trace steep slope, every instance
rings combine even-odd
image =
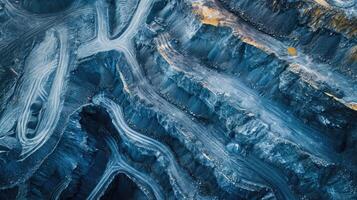
[[[0,5],[0,164],[0,199],[247,199],[357,199],[357,92],[357,50],[356,29],[357,5],[354,1],[276,0],[156,0],[25,1],[18,2],[6,1]]]

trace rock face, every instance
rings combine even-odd
[[[0,199],[263,199],[357,199],[357,39],[357,5],[356,1],[244,0],[130,0],[27,1],[23,0],[20,7],[7,0],[0,5]]]

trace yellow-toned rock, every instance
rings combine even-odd
[[[287,50],[289,54],[289,55],[293,56],[297,56],[297,52],[296,48],[292,47],[288,47]]]
[[[220,16],[221,18],[219,11],[216,10],[212,8],[210,8],[201,4],[193,4],[194,10],[195,13],[200,16],[201,20],[202,23],[211,25],[216,26],[218,26],[220,21]]]

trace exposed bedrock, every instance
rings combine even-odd
[[[354,130],[352,131],[356,114],[355,109],[339,99],[346,95],[351,95],[345,93],[338,87],[331,85],[331,82],[320,80],[313,74],[297,65],[293,64],[289,58],[282,58],[275,54],[269,54],[264,47],[239,40],[235,34],[228,29],[222,29],[211,26],[196,26],[196,31],[192,38],[188,41],[182,40],[184,36],[180,35],[176,36],[182,43],[183,51],[198,58],[209,67],[221,71],[237,76],[240,79],[248,86],[267,98],[276,101],[283,105],[288,106],[283,108],[293,113],[305,123],[308,122],[317,127],[334,138],[338,138],[338,148],[342,150],[346,149],[346,143],[350,143],[349,146],[353,147]],[[356,85],[352,74],[345,77],[352,80],[345,86],[354,88]],[[192,22],[187,25],[186,30],[192,30]],[[335,64],[340,67],[344,65],[345,61]],[[355,69],[351,63],[347,65],[351,70]],[[345,69],[330,69],[339,71]],[[216,37],[215,41],[210,39]],[[167,22],[170,24],[170,17]],[[173,33],[178,34],[175,30]]]
[[[261,28],[269,34],[274,34],[278,36],[285,36],[289,35],[297,29],[301,29],[301,26],[306,26],[314,28],[326,28],[336,32],[339,32],[349,37],[353,38],[356,34],[356,15],[350,14],[338,9],[331,10],[331,7],[318,5],[320,1],[305,1],[295,0],[291,1],[285,0],[274,0],[252,1],[245,0],[241,1],[235,0],[231,1],[223,0],[218,0],[224,7],[238,15],[247,21]],[[256,10],[260,10],[261,14],[257,15],[255,13]],[[352,6],[350,10],[354,10]],[[275,20],[269,20],[273,18]]]
[[[112,38],[113,37],[117,37],[126,29],[130,22],[137,8],[138,2],[140,1],[136,0],[129,1],[123,0],[107,0],[108,4],[109,24],[109,30]]]
[[[317,150],[317,143],[310,147],[299,144],[300,148],[295,144],[300,142],[291,138],[286,138],[289,140],[278,139],[277,135],[283,136],[287,130],[281,129],[276,129],[272,126],[267,125],[263,114],[258,114],[246,107],[247,103],[239,99],[237,104],[229,99],[230,94],[219,93],[215,93],[215,89],[210,89],[211,78],[202,76],[192,75],[193,71],[185,71],[179,62],[187,62],[187,68],[197,68],[197,63],[192,62],[186,55],[185,60],[175,53],[170,67],[163,58],[157,53],[151,51],[143,56],[141,59],[146,59],[147,67],[149,77],[153,77],[152,83],[158,86],[163,95],[170,101],[189,112],[194,116],[207,123],[216,123],[226,129],[226,137],[233,139],[228,139],[227,146],[233,153],[248,155],[245,159],[249,161],[252,157],[256,156],[281,169],[289,177],[289,182],[294,185],[296,192],[300,193],[308,188],[311,190],[311,194],[304,193],[312,198],[328,198],[321,196],[315,196],[317,191],[321,190],[319,179],[326,179],[326,175],[333,171],[342,173],[348,179],[342,182],[347,183],[346,188],[352,189],[354,184],[349,171],[345,172],[344,167],[335,166],[334,161],[330,163],[329,158],[326,157],[321,160],[312,154],[317,153],[321,156],[323,154],[328,155],[335,150],[329,146],[325,149]],[[285,157],[281,155],[281,149],[289,154],[289,158]],[[308,169],[312,174],[298,172],[302,169]],[[204,74],[210,73],[210,70],[198,69]],[[298,129],[291,127],[293,131],[309,131],[306,129]],[[328,175],[327,182],[335,180],[335,178]],[[255,107],[260,106],[255,104],[258,102],[251,102]],[[343,194],[346,190],[342,189],[339,193]],[[341,183],[330,187],[339,187]],[[241,92],[247,89],[239,88]],[[298,134],[309,134],[310,132],[300,133]],[[224,77],[212,76],[219,79]],[[141,48],[149,50],[154,48]],[[311,177],[318,178],[313,181]],[[161,51],[167,51],[170,49],[165,49]],[[307,137],[304,141],[309,140]],[[264,166],[261,162],[259,165]],[[226,85],[222,87],[230,87]],[[242,92],[241,96],[245,96]]]
[[[152,29],[160,33],[163,27],[167,27],[172,35],[173,39],[172,43],[178,43],[182,51],[197,58],[205,66],[219,72],[230,74],[243,82],[247,86],[256,91],[257,95],[262,95],[264,99],[271,99],[282,111],[293,114],[304,123],[318,129],[329,137],[337,139],[335,147],[338,151],[343,151],[347,148],[353,148],[355,135],[353,130],[356,113],[352,106],[347,104],[339,99],[348,94],[344,94],[340,89],[330,84],[331,82],[319,79],[316,74],[291,62],[291,58],[280,57],[279,55],[269,53],[259,44],[249,42],[243,41],[230,29],[204,25],[192,18],[188,17],[179,18],[175,12],[169,12],[173,4],[169,4],[160,11],[160,20],[150,21]],[[139,44],[137,48],[142,50],[156,48],[151,45],[146,46],[153,37],[149,30],[144,30],[142,36],[138,37]],[[189,8],[183,7],[181,12],[186,12],[190,15]],[[354,81],[350,81],[350,87],[354,88]],[[193,65],[187,61],[186,62],[187,67]],[[145,59],[150,52],[141,57]],[[353,77],[348,76],[345,78],[353,80]],[[181,32],[182,29],[190,30],[191,31]],[[349,69],[356,69],[348,65]],[[179,28],[177,24],[181,25]],[[256,38],[249,38],[251,40]]]
[[[53,195],[49,189],[40,187],[40,181],[46,181],[57,182],[58,177],[57,172],[53,172],[53,168],[58,168],[66,161],[61,161],[60,157],[64,157],[71,162],[70,166],[76,166],[72,169],[71,167],[66,173],[62,172],[60,176],[69,180],[67,183],[57,183],[57,187],[63,187],[61,192],[64,197],[68,197],[74,195],[79,198],[83,197],[95,186],[88,184],[85,188],[81,187],[79,191],[73,192],[74,188],[79,187],[79,180],[87,179],[84,173],[98,171],[98,176],[103,173],[104,167],[99,165],[89,167],[87,163],[107,163],[105,153],[98,157],[101,148],[97,147],[90,147],[92,143],[98,143],[100,136],[96,139],[88,136],[82,139],[70,139],[75,136],[73,134],[80,132],[84,134],[88,133],[95,134],[99,132],[102,134],[109,134],[120,135],[112,129],[114,129],[112,125],[108,124],[110,120],[102,109],[94,107],[84,107],[80,113],[80,115],[76,114],[70,119],[69,125],[63,135],[62,141],[57,147],[58,155],[54,153],[46,161],[52,170],[48,168],[43,168],[43,173],[33,176],[31,191],[27,193],[28,197],[34,197],[39,195],[45,197],[49,195]],[[233,198],[232,194],[248,197],[256,196],[257,194],[253,193],[234,187],[230,189],[226,188],[231,194],[221,190],[213,177],[215,176],[212,170],[203,165],[196,161],[192,163],[192,159],[196,156],[183,146],[179,140],[174,137],[168,135],[163,127],[157,121],[156,117],[152,118],[154,113],[149,114],[144,105],[135,103],[133,106],[124,102],[130,102],[125,97],[123,102],[126,107],[126,112],[131,113],[129,118],[136,126],[139,130],[152,132],[152,137],[168,145],[178,159],[178,163],[183,166],[183,170],[190,174],[200,184],[199,189],[203,195],[215,196],[226,199]],[[110,77],[110,71],[115,72],[114,68],[117,63],[104,58],[109,53],[101,53],[94,59],[83,62],[75,72],[76,76],[75,80],[81,80],[84,75],[92,77],[90,82],[82,81],[82,86],[89,88],[88,86],[93,83],[101,85],[102,89],[107,88],[111,89],[119,99],[126,96],[120,92],[122,86],[119,82],[111,87],[109,83],[114,83]],[[120,145],[123,149],[122,153],[126,154],[133,159],[139,159],[140,164],[135,164],[142,170],[148,167],[151,176],[159,172],[157,168],[161,167],[148,163],[150,159],[139,156],[141,150],[138,151],[134,145],[130,145],[131,141],[127,141]],[[73,157],[72,153],[78,152],[73,150],[69,151],[59,148],[65,144],[76,148],[82,146],[83,156],[78,155]],[[171,188],[167,188],[168,184],[164,182],[170,179],[160,173],[157,177],[164,188],[169,195]],[[72,145],[66,141],[67,136],[71,141],[77,141],[82,145]],[[94,65],[99,66],[110,66],[107,68],[98,67],[93,73],[92,68],[85,67]],[[102,123],[107,124],[105,129],[96,126]],[[109,52],[112,58],[118,57],[115,52]],[[98,179],[95,174],[91,174],[91,178]],[[96,157],[104,161],[95,161]],[[98,182],[94,180],[86,180],[89,182]],[[104,65],[99,61],[104,59]],[[77,160],[80,157],[86,160]],[[144,155],[148,153],[143,149]],[[41,191],[35,190],[37,186]],[[95,73],[95,71],[101,71],[101,73]],[[144,158],[145,164],[141,162]],[[135,165],[131,160],[131,165]],[[246,191],[242,194],[238,192]],[[108,74],[104,75],[106,70]],[[81,91],[78,88],[77,93]],[[168,129],[168,133],[172,131]],[[180,136],[180,140],[184,139]],[[79,130],[80,126],[82,130]],[[153,168],[149,166],[153,165]]]
[[[228,10],[236,14],[250,25],[256,27],[264,32],[282,40],[286,42],[291,46],[296,47],[300,47],[302,51],[308,54],[314,59],[323,62],[331,64],[333,68],[348,76],[350,76],[356,79],[356,66],[355,53],[357,23],[356,16],[346,16],[346,14],[340,11],[328,12],[328,8],[317,5],[311,1],[272,1],[268,0],[260,1],[226,1],[222,0],[222,6]],[[256,15],[256,10],[260,10],[261,15]]]
[[[210,158],[209,147],[205,147],[200,145],[196,146],[195,144],[203,144],[200,139],[195,139],[196,136],[193,135],[187,138],[186,134],[192,134],[189,132],[190,128],[186,125],[179,125],[174,118],[168,114],[168,110],[159,111],[155,101],[151,101],[138,96],[130,97],[131,106],[127,105],[124,107],[128,108],[133,107],[136,111],[130,119],[136,126],[146,131],[150,127],[154,128],[154,130],[161,129],[165,130],[165,132],[175,138],[171,145],[170,144],[169,140],[163,138],[165,143],[168,143],[170,146],[175,143],[181,143],[185,146],[183,149],[171,148],[175,152],[179,149],[178,157],[182,157],[180,160],[185,168],[190,171],[191,176],[196,177],[201,182],[203,191],[200,192],[205,194],[205,187],[212,188],[211,184],[215,185],[217,181],[219,186],[232,195],[237,195],[243,198],[249,198],[265,196],[270,196],[269,191],[270,190],[259,184],[251,183],[246,178],[254,180],[260,178],[254,177],[250,177],[245,174],[241,174],[235,166],[231,166],[234,168],[219,166],[215,167],[216,160],[221,158]],[[192,165],[185,165],[191,157],[198,161],[190,164]],[[124,64],[123,69],[124,76],[130,77],[130,73],[126,74]],[[217,195],[222,196],[224,193],[219,192]],[[207,127],[208,131],[212,131],[209,127]],[[211,179],[215,176],[217,180]],[[152,126],[156,124],[158,125],[158,127]],[[247,173],[250,173],[247,167]],[[202,177],[203,173],[206,176]],[[193,153],[191,156],[189,152]],[[208,177],[212,178],[207,180]],[[123,60],[121,63],[125,63]],[[183,115],[178,113],[176,114]]]
[[[254,151],[263,158],[263,154],[267,153],[266,158],[268,162],[280,165],[284,165],[288,163],[286,160],[279,164],[278,160],[273,161],[275,157],[273,151],[266,151],[265,147],[277,145],[273,149],[277,148],[281,150],[286,149],[292,154],[296,154],[296,158],[290,157],[294,163],[301,163],[301,165],[309,168],[311,172],[315,171],[310,167],[321,162],[314,156],[309,153],[320,151],[314,145],[304,148],[311,148],[306,153],[301,149],[293,146],[297,143],[299,139],[292,143],[280,139],[276,140],[273,126],[264,125],[264,115],[267,113],[256,115],[253,110],[247,110],[247,103],[244,102],[244,97],[236,103],[229,103],[230,93],[226,93],[222,89],[220,94],[213,91],[221,91],[214,86],[218,82],[224,83],[220,79],[229,79],[229,76],[220,76],[208,69],[199,68],[194,59],[190,59],[188,54],[194,55],[201,60],[208,67],[215,68],[220,71],[225,71],[238,76],[246,82],[252,88],[268,98],[280,101],[282,103],[269,105],[271,111],[276,112],[280,109],[298,109],[290,111],[304,120],[301,124],[311,121],[302,113],[298,113],[299,110],[311,109],[311,100],[306,99],[306,94],[313,94],[316,99],[326,98],[322,91],[319,96],[313,93],[316,88],[311,88],[310,91],[303,92],[305,96],[296,97],[298,92],[289,91],[288,95],[298,98],[302,98],[300,103],[309,102],[303,109],[300,108],[301,104],[297,104],[294,106],[285,107],[286,102],[286,98],[284,94],[287,90],[277,87],[280,81],[285,81],[281,78],[273,78],[278,77],[288,68],[287,64],[271,55],[266,55],[263,51],[247,45],[240,46],[233,42],[234,36],[229,36],[217,42],[217,40],[214,41],[210,39],[220,34],[220,32],[216,32],[217,28],[203,27],[197,31],[195,35],[205,39],[201,41],[194,39],[187,43],[187,48],[183,50],[186,54],[182,57],[173,49],[168,48],[170,42],[174,45],[176,41],[170,38],[165,41],[160,45],[156,47],[161,54],[161,56],[154,51],[156,45],[146,41],[153,41],[146,37],[153,37],[144,30],[142,35],[137,40],[137,48],[140,49],[139,54],[147,67],[146,72],[153,85],[157,85],[163,96],[176,105],[186,110],[196,117],[204,121],[213,122],[218,118],[228,130],[237,140],[240,145],[236,148],[245,150],[250,149]],[[328,151],[335,152],[333,157],[337,156],[336,151],[346,150],[345,141],[351,141],[356,136],[347,133],[353,133],[353,120],[355,117],[355,112],[344,105],[338,102],[334,105],[332,98],[327,98],[324,107],[335,106],[339,106],[341,110],[334,108],[329,111],[326,115],[341,113],[337,115],[346,118],[338,122],[339,125],[335,126],[336,132],[330,132],[333,127],[323,128],[328,125],[320,121],[318,115],[316,119],[318,123],[312,126],[318,126],[318,129],[323,130],[320,135],[306,136],[309,137],[330,137],[334,140],[338,138],[334,145],[326,143]],[[349,180],[346,187],[339,192],[341,194],[345,193],[345,189],[350,190],[355,186],[354,177],[350,176],[351,172],[345,171],[344,167],[335,166],[334,162],[340,161],[333,161],[329,164],[324,164],[316,168],[318,176],[307,175],[302,178],[296,167],[295,169],[286,166],[281,168],[289,169],[286,173],[292,173],[297,175],[301,185],[297,187],[305,188],[308,182],[312,190],[320,191],[319,180],[315,186],[311,185],[311,177],[324,177],[334,171],[340,171]],[[293,128],[301,134],[316,134],[321,131],[313,131],[305,128],[298,130]],[[170,27],[172,18],[168,17],[167,21],[161,19],[160,23]],[[202,31],[209,28],[212,35],[205,37]],[[179,43],[181,39],[186,36],[176,35]],[[221,33],[225,33],[230,35],[230,31],[223,29]],[[329,193],[330,198],[334,198],[335,193]],[[223,88],[229,88],[229,85],[219,85]],[[237,89],[243,92],[240,96],[244,96],[243,88]],[[268,145],[263,145],[264,141],[270,141]],[[228,84],[235,80],[233,75],[231,79]],[[263,139],[259,143],[255,140],[259,138]],[[329,177],[330,181],[336,180],[334,177]],[[308,110],[307,113],[312,113],[317,111]],[[255,131],[251,133],[252,127],[256,127]],[[346,198],[352,197],[354,193],[352,191],[351,196],[347,195]],[[332,187],[339,187],[341,183],[339,183]],[[270,107],[275,105],[278,110]],[[271,141],[276,141],[276,144],[271,144]],[[257,108],[256,103],[250,102]],[[257,118],[263,120],[258,123]],[[352,144],[347,148],[354,148]],[[315,196],[314,192],[308,195]],[[258,137],[260,131],[264,132]],[[248,139],[250,134],[252,134],[252,138]],[[257,67],[249,67],[250,64]],[[242,128],[247,125],[250,128]],[[307,86],[299,87],[305,89]],[[173,32],[174,36],[178,32]],[[345,166],[349,167],[348,162]],[[337,116],[333,119],[339,119]],[[273,137],[268,140],[267,137]],[[261,126],[257,125],[262,122]],[[331,190],[326,188],[327,191]]]
[[[203,58],[203,63],[216,70],[221,71],[237,76],[244,81],[247,85],[256,90],[263,96],[276,100],[287,107],[284,108],[299,117],[303,122],[308,123],[319,128],[334,137],[339,138],[341,150],[345,148],[345,140],[351,141],[349,132],[352,127],[356,112],[337,101],[333,97],[326,95],[327,90],[333,91],[334,90],[324,83],[316,83],[318,86],[313,85],[310,81],[315,81],[305,77],[303,72],[291,65],[250,45],[240,42],[229,30],[223,29],[219,30],[204,26],[198,32],[197,37],[193,37],[190,43],[184,44],[189,53],[199,58]],[[219,42],[212,43],[209,38],[215,35],[220,35],[216,38],[220,38]],[[203,47],[200,50],[196,47]]]
[[[124,111],[127,115],[128,121],[134,125],[139,131],[143,131],[150,135],[162,143],[167,144],[176,156],[178,160],[178,164],[193,177],[198,187],[198,194],[206,196],[214,196],[222,198],[232,198],[237,195],[246,198],[260,197],[269,195],[269,189],[264,189],[262,185],[246,182],[244,178],[240,179],[239,176],[232,179],[226,179],[232,173],[241,173],[227,168],[222,168],[223,166],[216,168],[214,163],[206,158],[207,154],[205,148],[199,147],[198,148],[193,145],[195,143],[192,139],[182,136],[188,133],[185,129],[190,127],[185,128],[178,124],[170,116],[166,116],[166,111],[158,113],[157,106],[153,105],[154,102],[127,92],[129,86],[125,86],[122,94],[117,98],[123,100]],[[120,64],[121,73],[130,84],[134,80],[126,62],[121,54]],[[193,158],[195,161],[191,162]],[[198,141],[196,143],[202,143]]]
[[[0,184],[2,189],[11,187],[24,181],[34,173],[41,163],[44,157],[45,157],[51,152],[47,149],[53,149],[58,140],[58,136],[56,133],[44,146],[44,148],[33,154],[32,159],[21,159],[21,153],[23,148],[18,140],[13,140],[14,135],[16,138],[16,126],[17,121],[12,119],[20,110],[15,108],[18,102],[9,100],[20,91],[15,91],[19,86],[18,82],[26,82],[26,78],[22,77],[19,77],[19,73],[28,70],[27,66],[31,59],[26,59],[32,56],[28,52],[29,49],[37,49],[43,47],[44,43],[49,44],[49,35],[38,37],[38,45],[29,47],[28,44],[22,46],[25,48],[21,50],[15,48],[3,56],[3,64],[7,65],[13,76],[9,75],[3,79],[4,81],[2,87],[8,87],[8,93],[1,94],[1,99],[7,101],[5,105],[2,100],[1,111],[2,114],[10,117],[3,118],[0,123],[1,128],[0,131],[3,141],[1,157],[1,173]],[[21,57],[25,56],[24,62],[18,62],[16,57]],[[24,127],[33,128],[31,121]],[[10,78],[14,79],[13,80],[12,84],[6,80]],[[52,43],[54,46],[49,48],[53,50],[56,49],[56,45]],[[53,42],[55,39],[54,35],[51,36]],[[53,58],[53,54],[48,56]],[[67,113],[63,113],[64,117]],[[11,152],[9,154],[4,152]],[[15,168],[19,171],[14,170]],[[29,112],[31,112],[30,108]]]
[[[258,26],[268,33],[270,34],[283,35],[288,35],[296,29],[297,23],[299,19],[299,13],[297,9],[301,2],[297,1],[287,2],[289,1],[276,1],[272,0],[256,1],[226,1],[222,0],[222,4],[227,6],[230,9],[240,15],[246,20],[248,20],[255,25]],[[274,15],[274,20],[270,20],[270,15]],[[257,10],[261,12],[259,15],[255,15]]]
[[[95,93],[98,85],[102,89],[107,88],[111,88],[115,83],[114,79],[109,76],[114,75],[102,67],[92,69],[93,64],[101,64],[98,66],[103,66],[107,63],[116,63],[111,59],[107,59],[101,58],[101,56],[108,57],[106,53],[97,56],[95,60],[83,61],[76,70],[73,71],[73,77],[70,82],[71,89],[68,93],[73,95],[67,96],[67,100],[65,104],[70,108],[78,108],[70,118],[55,151],[45,160],[43,164],[38,170],[27,182],[20,184],[21,192],[17,192],[19,198],[35,199],[62,198],[76,198],[83,199],[91,195],[96,188],[96,185],[105,173],[111,160],[110,156],[113,152],[106,146],[105,137],[116,137],[119,145],[123,149],[123,153],[128,152],[128,158],[133,155],[136,160],[146,160],[145,165],[140,166],[143,170],[145,166],[151,167],[149,160],[153,158],[146,157],[147,153],[141,153],[135,149],[130,150],[131,146],[120,143],[119,135],[111,124],[109,116],[102,108],[91,106],[79,107],[91,97]],[[145,189],[149,185],[141,185],[140,180],[136,180],[134,176],[130,176],[140,187],[136,194],[142,197],[141,189]],[[98,197],[104,195],[109,195],[113,192],[106,192],[106,188],[110,182],[104,188],[98,189]],[[113,179],[126,171],[117,170],[114,174]],[[147,189],[146,195],[151,195],[150,199],[154,198],[149,189]],[[92,81],[88,81],[88,79],[80,79],[90,76]],[[162,174],[157,176],[167,181]],[[96,73],[94,69],[98,69],[101,73]],[[74,93],[79,95],[75,99]],[[170,185],[164,182],[162,185]],[[77,85],[78,81],[82,83]],[[136,187],[132,186],[134,191]],[[168,190],[166,193],[171,194]],[[158,169],[156,173],[161,171]],[[88,184],[83,185],[84,182]]]
[[[357,52],[356,27],[357,5],[353,1],[325,0],[133,0],[0,1],[0,199],[145,199],[154,200],[195,199],[250,200],[261,199],[294,200],[303,199],[352,200],[357,199],[357,82]]]

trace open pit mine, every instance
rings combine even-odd
[[[357,0],[0,0],[0,200],[46,200],[50,199],[93,200],[199,200],[203,199],[228,200],[357,200]]]

